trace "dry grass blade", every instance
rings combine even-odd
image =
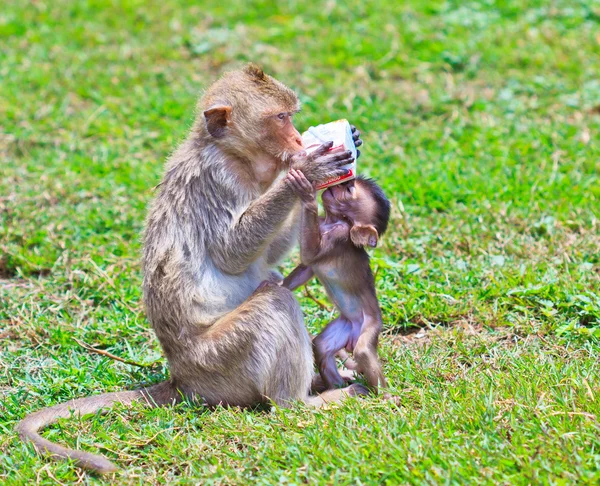
[[[155,367],[158,362],[156,361],[149,363],[141,363],[134,361],[125,359],[115,355],[109,352],[104,350],[98,349],[83,342],[75,338],[73,338],[76,343],[88,351],[127,364],[139,367],[147,368],[151,368]]]
[[[308,287],[303,288],[305,292],[305,296],[310,299],[318,305],[322,310],[326,310],[328,311],[330,310],[327,305],[312,295],[312,294],[308,288]]]

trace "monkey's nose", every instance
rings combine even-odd
[[[295,141],[299,147],[303,147],[302,141],[300,137],[296,137],[295,140]]]

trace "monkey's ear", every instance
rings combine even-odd
[[[363,225],[355,224],[350,231],[350,236],[352,243],[356,246],[362,247],[367,246],[376,247],[378,240],[378,233],[376,229],[373,225]]]
[[[203,112],[208,132],[215,138],[222,138],[226,133],[229,122],[230,124],[232,107],[228,105],[215,105]]]

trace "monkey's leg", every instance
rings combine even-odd
[[[377,353],[378,339],[381,328],[380,324],[376,323],[365,323],[363,327],[353,352],[354,358],[357,364],[357,371],[363,374],[368,384],[376,392],[379,386],[386,388],[387,384],[383,374],[381,365]]]
[[[345,369],[337,367],[341,376],[345,378],[348,381],[353,379],[357,376],[354,372],[349,372],[349,370],[353,371],[356,370],[357,365],[354,360],[346,350],[347,349],[342,348],[335,354],[336,358],[343,362],[341,363]],[[317,335],[310,335],[313,342]]]
[[[174,380],[187,396],[201,396],[208,405],[249,406],[270,400],[281,406],[289,406],[296,401],[302,401],[311,405],[340,400],[363,391],[359,386],[347,387],[343,393],[326,395],[321,399],[308,395],[314,368],[313,354],[309,335],[304,325],[301,309],[292,292],[285,288],[267,281],[262,283],[256,291],[234,311],[215,322],[209,331],[198,336],[186,359],[180,359],[181,366],[171,366],[171,373]]]
[[[342,361],[342,364],[346,369],[351,370],[357,370],[357,366],[358,366],[356,362],[348,353],[345,349],[341,349],[336,353],[336,357]]]
[[[190,357],[186,360],[180,360],[182,366],[172,366],[171,372],[174,379],[188,395],[199,395],[210,405],[250,406],[271,400],[279,404],[290,404],[294,401],[304,401],[308,395],[314,367],[310,338],[304,325],[302,311],[291,291],[278,285],[265,281],[236,309],[213,323],[210,330],[195,337],[189,351],[179,349]]]
[[[346,346],[352,333],[352,324],[344,318],[340,316],[329,323],[325,328],[313,341],[316,361],[322,378],[327,388],[334,388],[343,386],[345,383],[336,366],[335,355],[338,351]]]
[[[344,360],[344,365],[346,369],[338,367],[338,372],[346,383],[350,383],[356,379],[356,364],[353,359],[349,357],[348,353],[343,349],[336,353],[336,357]],[[319,371],[313,377],[311,385],[311,394],[317,394],[322,393],[328,389],[328,388]],[[352,368],[346,365],[346,359],[355,365]],[[311,336],[313,343],[313,350],[314,348],[314,339],[318,336]]]
[[[294,374],[299,370],[306,369],[311,371],[301,373],[301,380],[303,384],[307,376],[311,377],[314,364],[311,344],[311,338],[306,329],[299,305],[291,292],[281,287],[267,283],[260,286],[260,291],[255,293],[257,299],[265,298],[270,299],[270,305],[280,309],[287,305],[289,314],[288,320],[291,324],[290,328],[282,328],[281,338],[288,338],[283,347],[288,349],[288,356],[283,356],[275,365],[270,367],[272,374],[268,382],[274,390],[263,393],[280,405],[286,406],[293,400],[297,399],[299,394],[303,394],[303,401],[310,406],[320,407],[327,403],[338,402],[348,397],[369,394],[368,389],[358,383],[335,390],[326,391],[317,396],[308,396],[305,385],[297,386],[287,389],[289,383],[295,379],[300,382],[299,378],[294,378]],[[267,323],[268,328],[273,331],[277,324]],[[287,369],[289,369],[290,377],[281,372]],[[296,334],[295,338],[289,339],[292,334],[292,328]],[[286,386],[282,389],[278,388],[282,382]],[[346,381],[342,381],[342,385],[346,385]],[[291,320],[289,315],[296,318]],[[284,320],[280,320],[280,326]],[[274,316],[269,312],[270,317]],[[347,380],[348,376],[342,379]]]

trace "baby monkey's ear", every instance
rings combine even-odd
[[[365,225],[355,224],[350,231],[350,236],[352,243],[356,246],[362,247],[367,246],[376,247],[378,240],[378,234],[376,228],[372,225]]]

